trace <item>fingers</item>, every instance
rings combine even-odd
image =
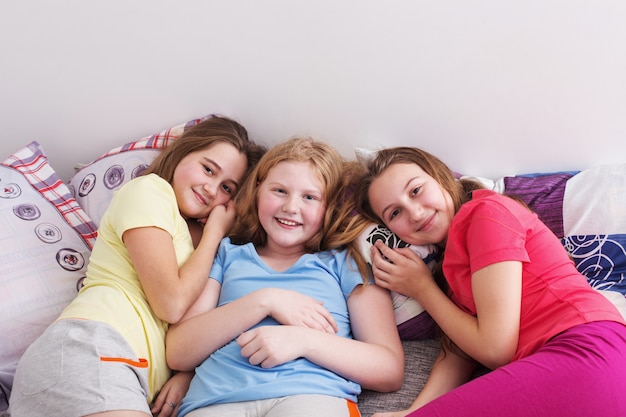
[[[162,408],[160,414],[159,412],[159,417],[163,417],[176,416],[177,412],[178,406],[176,403],[172,402],[166,402]]]
[[[319,330],[329,333],[336,333],[338,330],[338,326],[334,318],[330,312],[320,303],[315,315],[309,323],[304,323],[306,327],[308,327]]]
[[[267,357],[262,348],[262,342],[257,340],[258,331],[252,330],[243,333],[237,338],[237,342],[241,348],[241,352],[242,356],[247,357],[250,364],[255,365],[259,365],[262,367],[271,367],[266,363]]]
[[[176,416],[180,403],[175,402],[167,400],[163,400],[159,398],[155,403],[151,410],[154,415],[160,417],[165,417]]]

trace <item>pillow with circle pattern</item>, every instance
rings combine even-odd
[[[77,170],[70,180],[68,185],[75,198],[92,220],[98,226],[103,215],[109,204],[114,192],[127,182],[140,175],[169,143],[181,136],[183,132],[210,116],[201,118],[182,123],[147,137],[134,141],[113,149],[90,163],[77,166]]]
[[[75,297],[86,270],[86,266],[96,234],[96,226],[73,198],[69,190],[50,165],[39,143],[34,141],[10,156],[0,164],[0,335],[0,411],[8,408],[8,400],[17,363],[25,350],[58,316],[66,305]]]

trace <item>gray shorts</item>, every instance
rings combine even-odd
[[[96,321],[66,319],[54,323],[26,351],[17,367],[9,404],[10,417],[30,417],[34,416],[63,417],[78,417],[100,412],[118,410],[132,410],[144,412],[151,417],[148,401],[148,362],[139,360],[125,339],[110,325]]]
[[[203,408],[194,410],[186,414],[185,417],[236,417],[245,416],[268,417],[360,417],[360,413],[355,403],[345,399],[323,395],[294,395],[281,398],[211,405]]]

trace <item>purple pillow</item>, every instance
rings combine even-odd
[[[554,232],[557,237],[562,238],[564,234],[563,219],[563,198],[567,181],[577,172],[558,172],[556,173],[532,174],[504,177],[504,193],[519,198],[533,210],[546,225]]]

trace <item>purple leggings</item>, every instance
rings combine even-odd
[[[409,415],[411,417],[429,416],[446,417],[504,417],[552,417],[556,416],[579,417],[602,416],[626,416],[626,326],[615,322],[604,321],[578,325],[556,336],[534,354],[511,363],[465,384],[436,399]]]

